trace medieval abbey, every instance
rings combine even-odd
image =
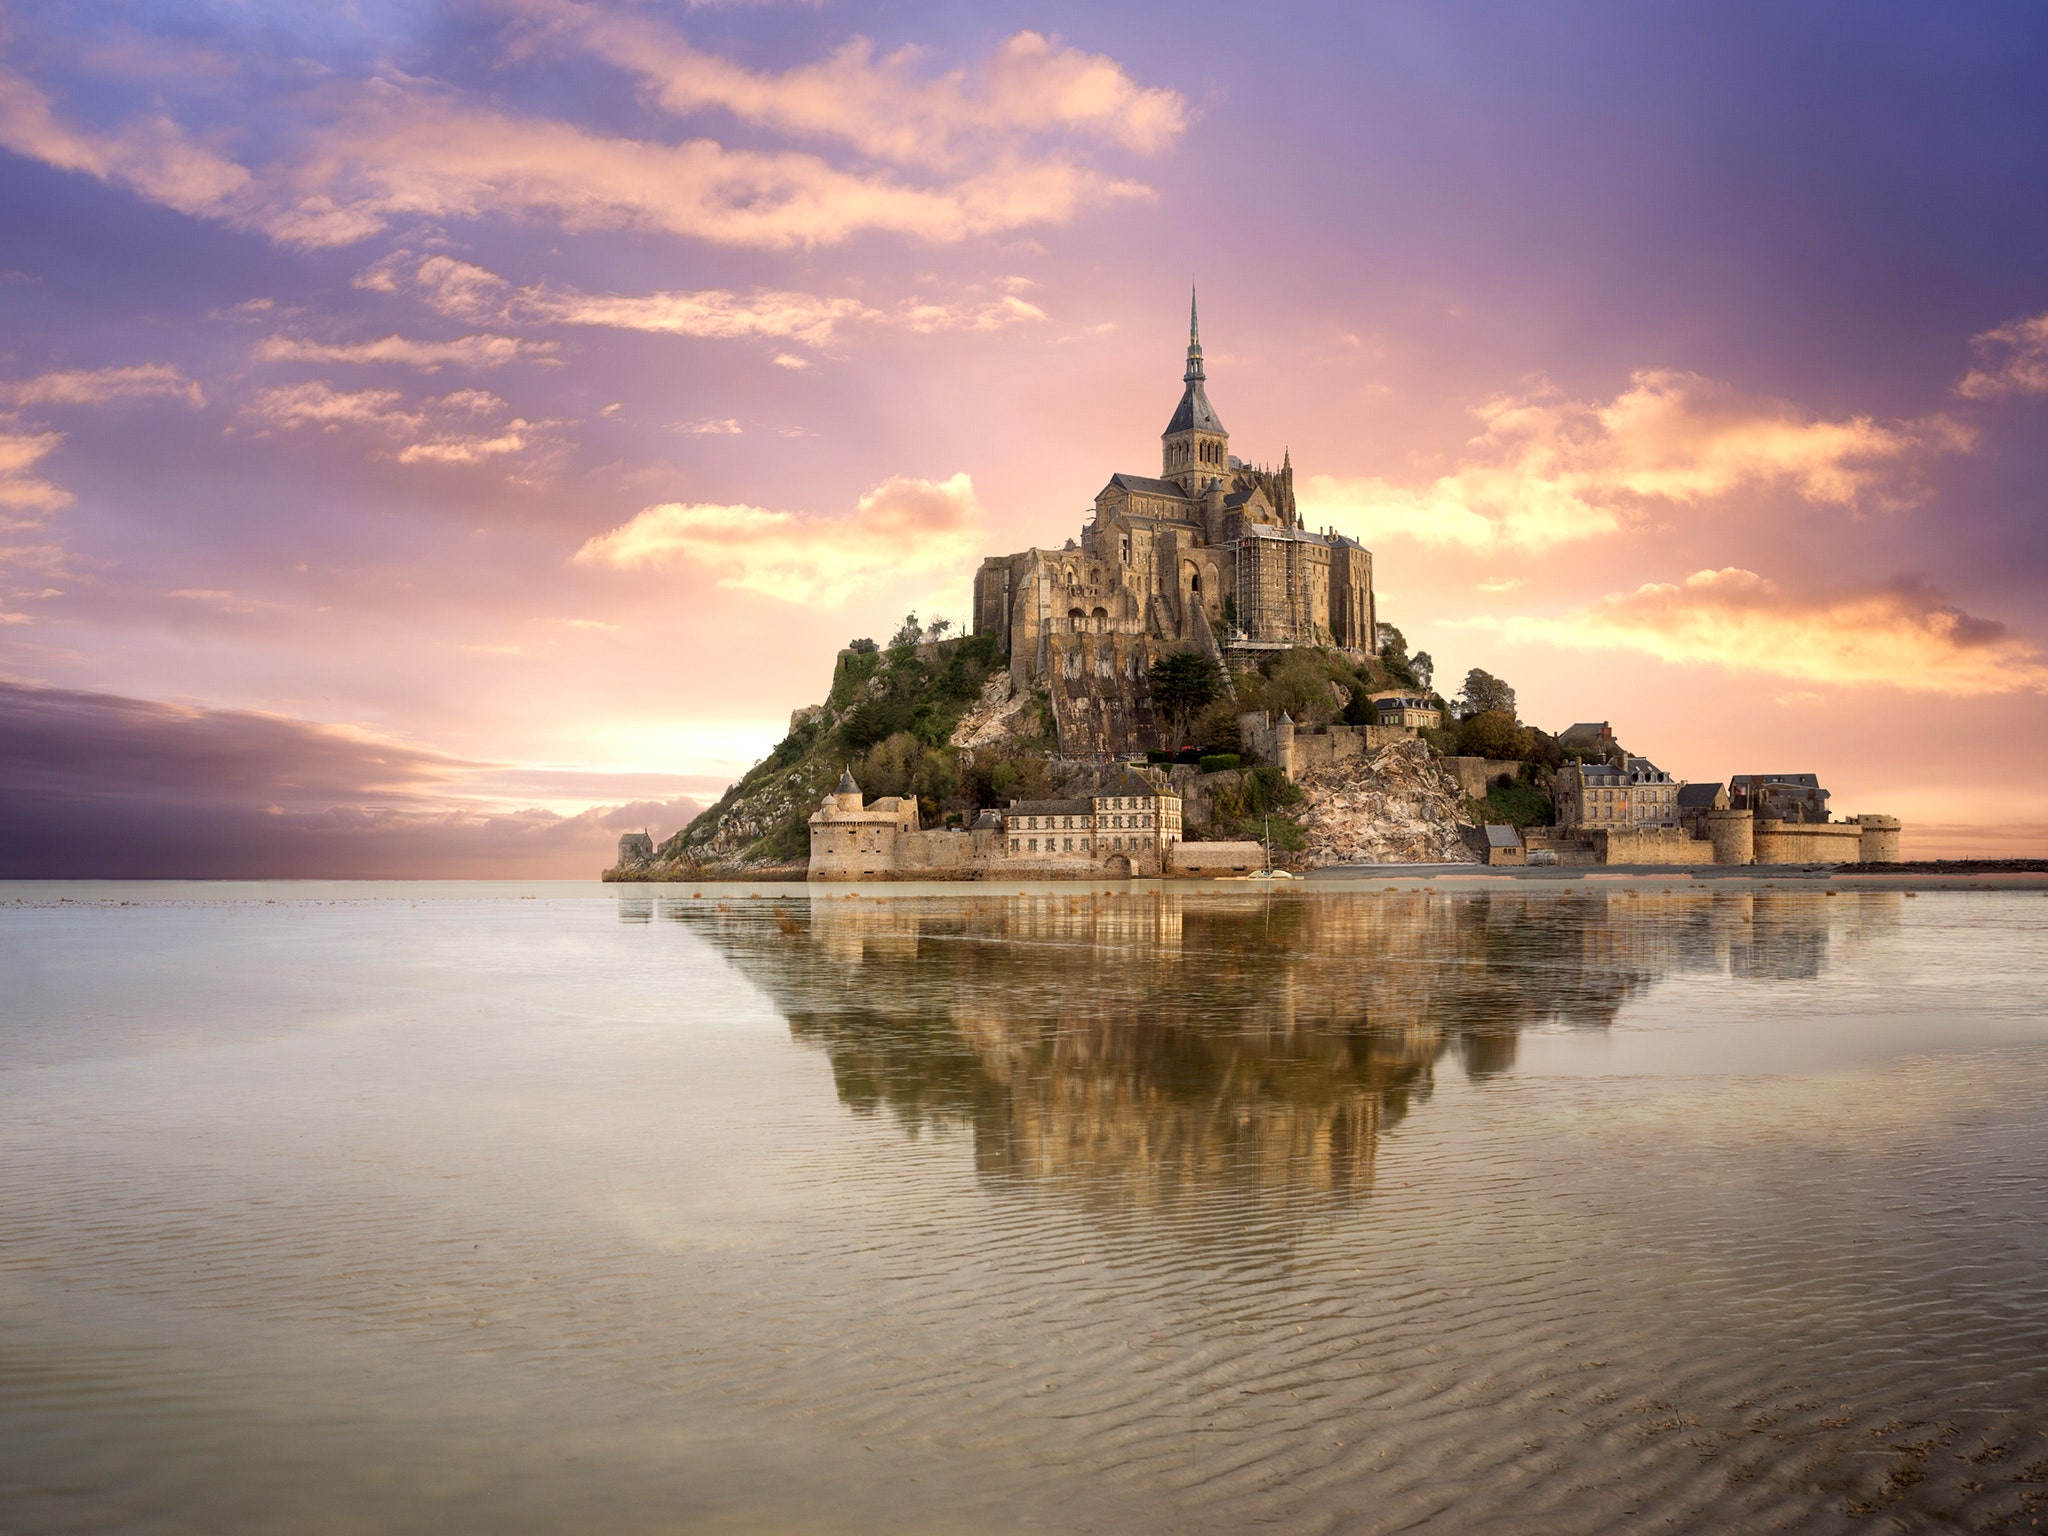
[[[1061,549],[1036,549],[985,559],[974,580],[974,631],[1000,639],[1018,685],[1047,681],[1060,719],[1062,752],[1072,755],[1114,755],[1135,745],[1143,723],[1109,718],[1092,720],[1060,678],[1139,681],[1154,649],[1196,647],[1216,656],[1316,644],[1369,655],[1376,649],[1371,553],[1351,538],[1304,528],[1295,500],[1290,454],[1277,470],[1245,463],[1229,452],[1229,435],[1208,398],[1197,317],[1192,304],[1182,398],[1163,432],[1159,475],[1114,473],[1095,499],[1093,521]]]

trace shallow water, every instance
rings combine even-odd
[[[102,887],[69,895],[14,886],[0,908],[0,1530],[30,1532],[1802,1531],[2027,1528],[2048,1510],[2048,907],[2039,894],[1586,889],[828,898],[577,888]]]

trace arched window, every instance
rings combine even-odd
[[[1072,619],[1078,619],[1086,617],[1084,611],[1078,607],[1070,608],[1067,616]]]
[[[1108,618],[1107,609],[1098,605],[1093,611],[1092,616],[1096,618]]]

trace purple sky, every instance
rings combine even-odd
[[[11,7],[0,28],[0,854],[1,873],[588,874],[623,824],[671,831],[821,696],[835,647],[919,613],[961,617],[979,555],[1065,540],[1110,471],[1150,471],[1177,392],[1188,282],[1200,280],[1211,395],[1245,458],[1294,457],[1305,513],[1374,547],[1383,611],[1454,680],[1475,664],[1508,677],[1536,724],[1600,718],[1680,777],[1818,770],[1841,808],[1907,816],[1910,852],[2047,850],[2043,488],[2048,488],[2048,22],[2034,6],[1120,6],[501,4],[214,4]]]

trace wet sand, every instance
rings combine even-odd
[[[1509,1531],[2027,1529],[2048,1505],[2048,1015],[2041,893],[1721,881],[1374,881],[1365,888],[848,888],[7,886],[0,891],[0,1529],[31,1531]]]

